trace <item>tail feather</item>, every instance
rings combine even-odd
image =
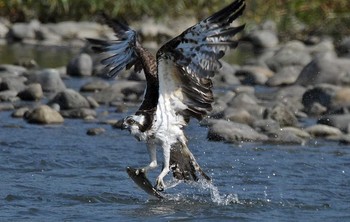
[[[176,142],[178,143],[173,144],[171,148],[170,160],[170,164],[173,175],[176,179],[188,181],[198,181],[199,179],[199,175],[205,179],[209,181],[211,180],[210,177],[205,174],[186,145],[181,142]]]

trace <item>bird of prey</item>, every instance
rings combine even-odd
[[[134,66],[136,72],[143,69],[147,82],[143,101],[136,113],[123,119],[123,128],[128,129],[135,138],[146,143],[150,158],[149,165],[139,168],[137,172],[145,173],[157,167],[156,148],[160,147],[163,152],[164,163],[163,168],[156,180],[155,189],[162,191],[165,187],[163,179],[171,170],[175,179],[189,181],[197,181],[201,178],[210,181],[210,177],[205,174],[197,162],[187,145],[188,141],[184,133],[184,128],[192,117],[200,120],[208,114],[212,109],[213,98],[211,78],[221,66],[220,60],[228,50],[236,47],[238,42],[231,38],[244,29],[244,24],[233,28],[230,24],[243,13],[245,6],[245,0],[236,0],[224,8],[189,28],[178,36],[165,43],[157,52],[155,57],[141,45],[136,32],[126,25],[118,21],[105,18],[106,23],[115,31],[116,40],[107,40],[88,39],[92,45],[92,49],[110,55],[100,61],[109,69],[108,75],[114,78],[122,69],[128,69]]]

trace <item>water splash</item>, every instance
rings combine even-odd
[[[196,183],[195,184],[201,189],[210,191],[211,200],[215,203],[219,205],[224,205],[224,206],[232,204],[239,203],[238,197],[237,194],[220,194],[218,187],[217,187],[211,182],[209,182],[205,180],[200,180]]]

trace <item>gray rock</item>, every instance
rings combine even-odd
[[[252,85],[263,85],[268,79],[269,78],[273,76],[274,74],[272,71],[266,68],[257,66],[243,66],[242,68],[237,71],[235,75],[239,78],[241,83],[243,84]]]
[[[221,61],[222,67],[216,72],[214,78],[213,76],[213,81],[215,86],[220,86],[235,85],[239,85],[240,83],[239,79],[235,76],[235,74],[238,69],[238,67],[230,65],[230,64],[224,61]]]
[[[105,132],[106,130],[103,128],[100,127],[96,128],[91,128],[87,130],[87,135],[93,136],[95,135],[99,135]]]
[[[312,109],[315,103],[317,103],[329,109],[332,107],[332,101],[339,87],[327,84],[320,84],[307,90],[304,94],[302,98],[302,103],[304,106],[306,112],[311,114],[313,113]]]
[[[13,104],[12,103],[4,102],[5,103],[0,103],[0,111],[5,111],[14,110],[15,108]]]
[[[59,113],[48,106],[46,105],[42,105],[34,109],[24,116],[29,123],[42,124],[59,124],[64,122],[64,120],[62,116]]]
[[[225,109],[223,114],[223,118],[232,122],[242,123],[243,124],[252,125],[255,120],[255,118],[251,116],[251,115],[248,111],[238,107],[239,108],[234,108],[230,107],[230,108]]]
[[[285,66],[281,68],[280,68],[278,72],[266,81],[266,85],[271,86],[291,85],[292,84],[296,81],[303,67],[301,66]]]
[[[265,134],[272,133],[280,129],[280,127],[279,123],[272,119],[257,119],[253,124],[253,128],[259,132],[261,132]]]
[[[5,91],[0,91],[0,101],[13,102],[19,99],[17,96],[18,92],[14,90],[3,90]]]
[[[272,108],[267,108],[265,111],[264,117],[266,118],[270,118],[278,122],[281,127],[294,126],[295,126],[298,124],[298,120],[290,109],[290,108],[282,104],[278,104]]]
[[[22,99],[23,100],[27,100],[31,101],[40,100],[42,97],[43,99],[43,91],[41,85],[38,83],[35,83],[28,85],[26,88],[18,93],[18,97]]]
[[[342,40],[339,45],[338,44],[337,51],[338,51],[340,56],[345,57],[346,57],[350,58],[350,36],[348,36],[343,39]]]
[[[309,133],[311,136],[318,137],[325,137],[340,136],[344,134],[337,128],[330,126],[321,124],[317,124],[306,128],[305,131]]]
[[[28,112],[30,109],[27,107],[23,107],[16,109],[11,115],[12,117],[17,118],[23,118],[26,112]]]
[[[270,58],[266,60],[266,63],[270,69],[276,72],[278,72],[282,67],[289,66],[301,66],[303,67],[310,62],[312,58],[311,57],[302,43],[297,41],[293,41],[288,43],[282,47]]]
[[[27,73],[27,69],[21,66],[14,65],[8,64],[4,64],[0,65],[0,76],[1,78],[10,77],[16,77],[21,76]]]
[[[56,92],[64,90],[66,87],[64,83],[61,78],[60,73],[55,69],[42,69],[44,70],[37,71],[32,74],[28,76],[29,83],[38,83],[42,86],[42,90],[45,92]]]
[[[22,90],[26,87],[24,83],[25,79],[26,78],[16,77],[8,77],[6,78],[2,78],[1,82],[0,83],[0,91],[7,90],[11,90],[16,91],[18,92]]]
[[[279,42],[278,38],[275,32],[268,30],[256,30],[248,34],[247,39],[250,40],[255,47],[264,48],[271,48],[277,46]]]
[[[289,131],[281,129],[279,130],[277,130],[272,133],[268,134],[269,138],[268,142],[270,143],[285,144],[303,144],[306,142],[305,138],[302,138],[296,135],[293,131]]]
[[[350,129],[350,114],[335,114],[331,115],[328,115],[323,117],[319,119],[317,123],[331,126],[337,128],[346,133],[350,133],[349,131]]]
[[[67,118],[71,118],[88,119],[93,119],[97,116],[96,111],[88,108],[76,108],[72,109],[66,110],[61,110],[60,113],[63,117]]]
[[[90,105],[86,98],[74,90],[72,89],[67,89],[58,93],[57,93],[53,99],[49,101],[48,105],[55,103],[56,103],[60,106],[61,110],[66,110],[80,108],[88,108],[91,106]]]
[[[122,81],[118,81],[110,86],[92,95],[93,97],[98,103],[103,104],[108,104],[115,101],[123,101],[125,97],[133,93],[137,93],[138,96],[141,97],[145,88],[145,84],[144,82],[134,81],[126,81],[120,80]]]
[[[341,58],[337,58],[331,55],[327,55],[321,56],[315,58],[308,64],[304,67],[295,83],[305,86],[325,83],[337,85],[344,84],[350,84],[350,59]]]
[[[86,98],[89,103],[91,108],[98,108],[99,106],[98,102],[91,96],[87,96]]]
[[[101,80],[97,80],[95,81],[89,82],[83,85],[80,89],[81,92],[97,92],[102,90],[110,86],[110,85],[107,81]]]
[[[233,108],[237,107],[247,110],[253,117],[258,119],[262,118],[262,115],[265,109],[265,108],[257,103],[256,99],[253,95],[249,95],[245,93],[239,93],[228,103],[228,107],[233,107]]]
[[[90,55],[86,54],[87,53],[83,53],[79,55],[70,60],[67,66],[67,73],[68,75],[77,76],[90,76],[92,75],[93,67],[93,63],[91,58]]]
[[[235,143],[245,141],[266,141],[268,137],[264,135],[259,133],[249,126],[244,124],[237,123],[224,120],[212,120],[209,129],[207,137],[209,140],[218,141],[233,142]]]
[[[0,22],[0,39],[3,38],[5,38],[9,31],[9,29],[4,23]]]
[[[15,40],[31,39],[35,39],[36,37],[36,31],[38,28],[39,27],[35,24],[25,23],[14,23],[10,29],[10,37]]]

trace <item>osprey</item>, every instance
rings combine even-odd
[[[117,40],[113,41],[108,41],[93,39],[88,39],[94,50],[110,55],[101,61],[109,70],[108,76],[114,77],[124,68],[128,69],[133,66],[137,72],[143,69],[147,82],[143,101],[136,113],[123,119],[123,128],[128,129],[132,135],[140,141],[145,141],[150,157],[150,164],[137,170],[144,173],[157,167],[156,147],[161,147],[163,151],[164,164],[161,172],[157,178],[155,188],[160,191],[165,188],[163,179],[171,170],[176,179],[188,181],[197,181],[200,177],[210,181],[210,177],[203,172],[187,145],[187,139],[183,130],[192,117],[200,120],[212,110],[213,95],[211,78],[221,66],[220,60],[229,49],[237,47],[238,41],[232,40],[233,36],[244,29],[244,25],[232,28],[230,24],[243,13],[245,6],[244,0],[237,0],[226,7],[184,31],[183,33],[164,44],[158,51],[155,57],[141,45],[137,37],[137,33],[129,27],[115,20],[111,20],[105,17],[105,21],[115,32]]]

